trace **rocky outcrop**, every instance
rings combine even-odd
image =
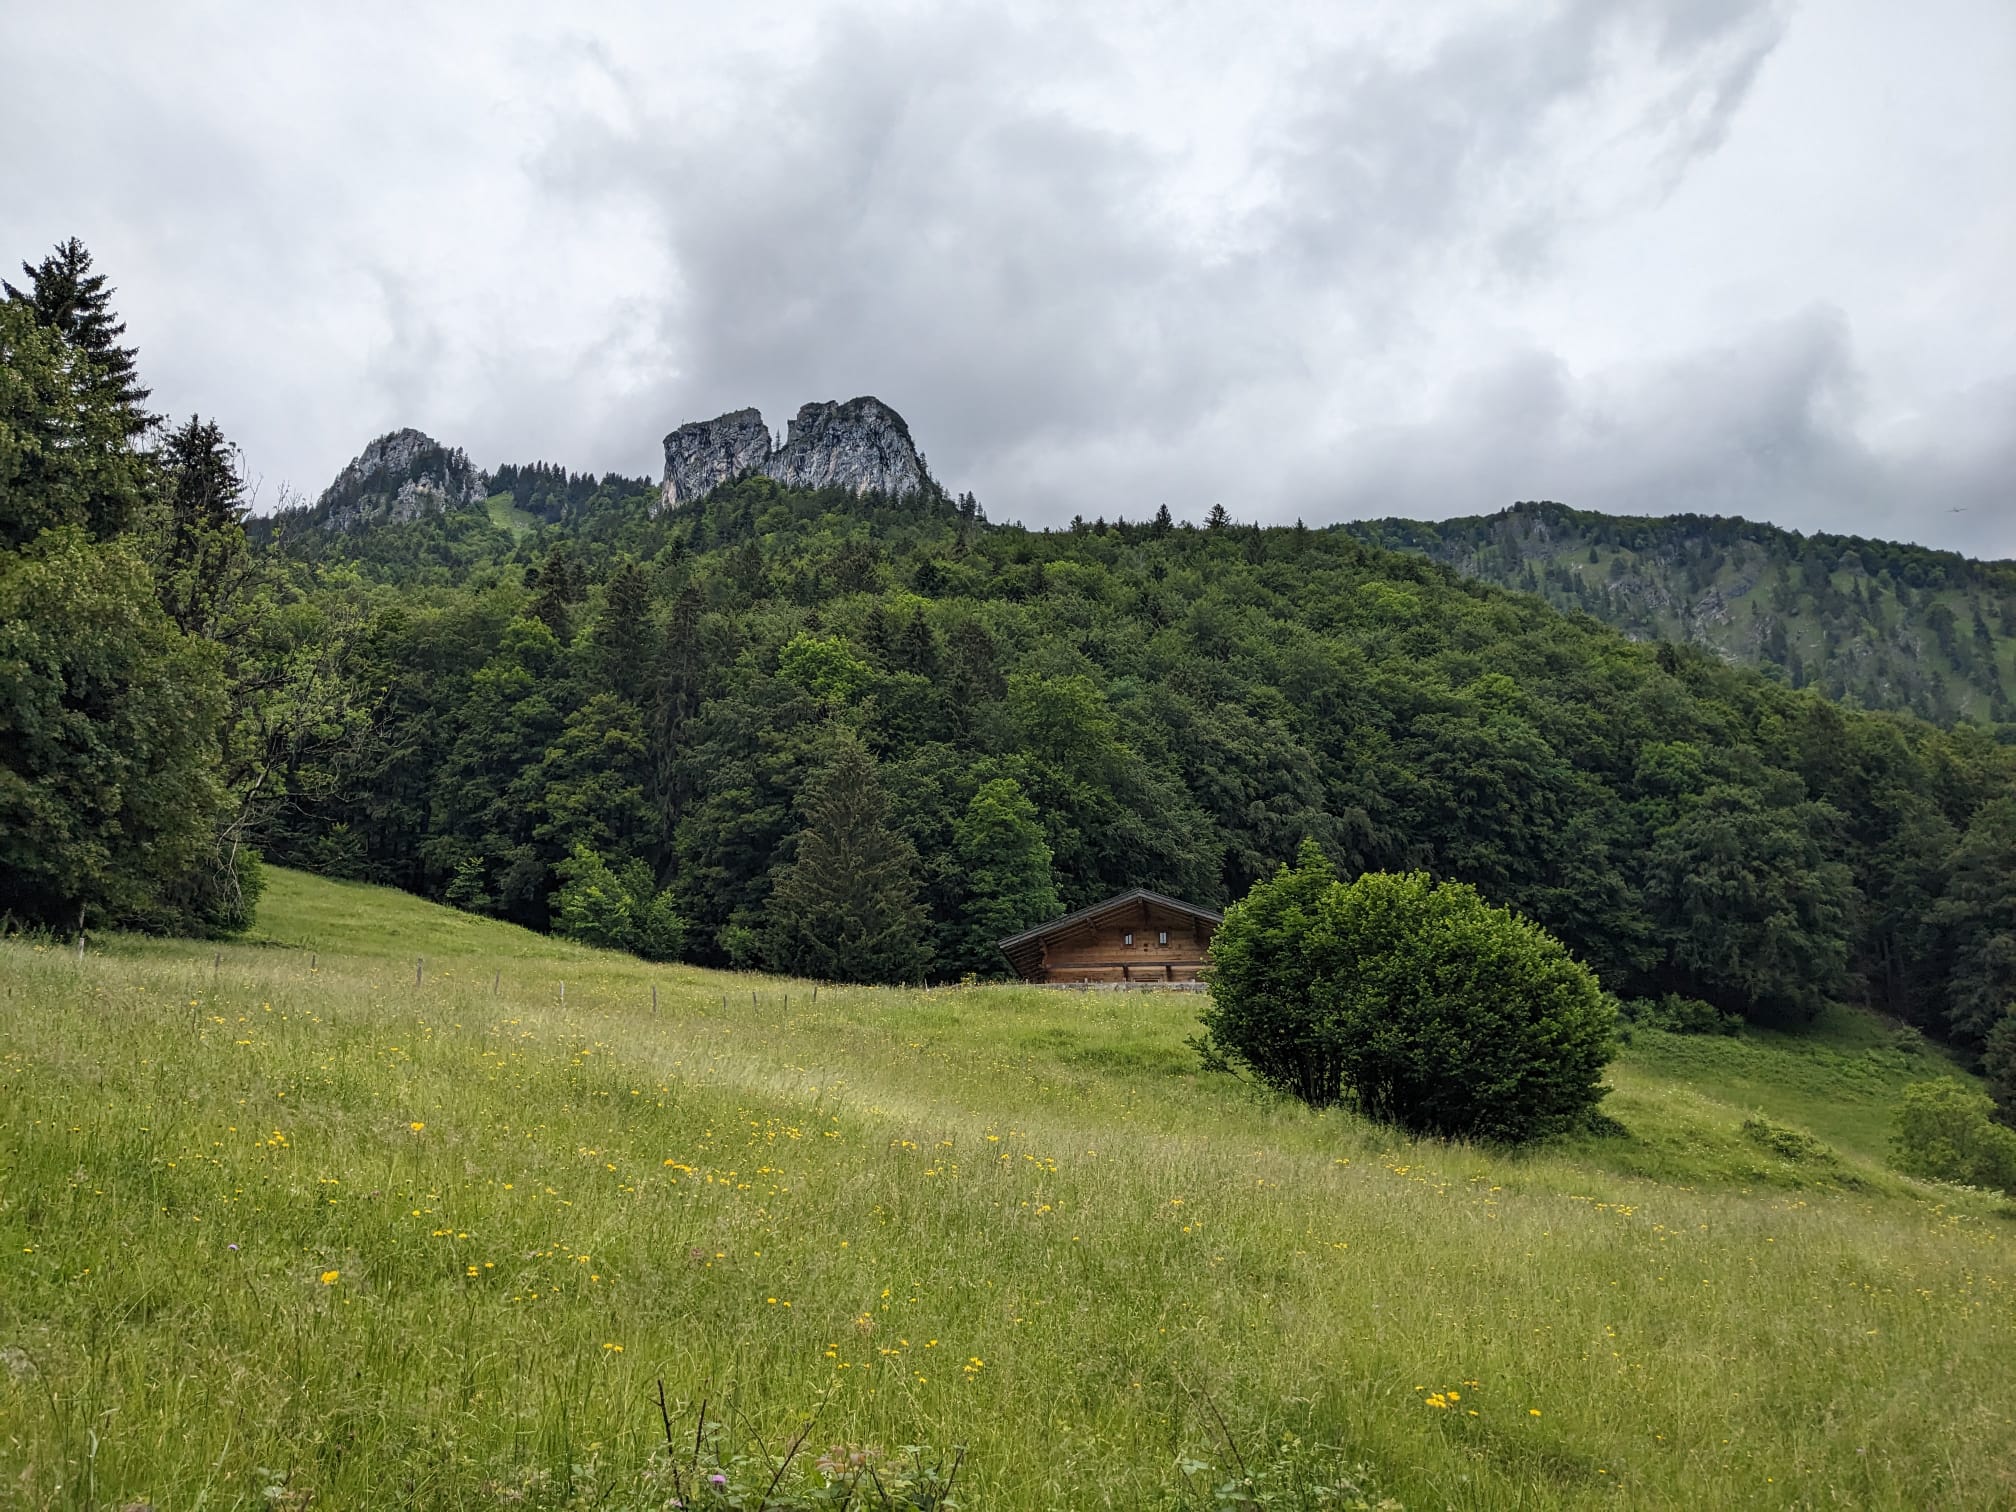
[[[761,474],[791,488],[841,488],[857,495],[878,493],[900,498],[924,490],[929,480],[903,417],[873,397],[862,396],[845,402],[805,403],[790,423],[783,445],[775,447],[759,412],[752,408],[681,426],[664,439],[666,465],[660,500],[666,508],[695,501],[733,478]]]
[[[784,445],[770,459],[763,471],[786,487],[810,488],[839,487],[858,495],[873,492],[899,497],[922,490],[925,474],[908,429],[900,415],[870,396],[842,403],[805,403],[791,422]]]
[[[685,424],[664,438],[665,470],[661,493],[662,504],[668,508],[701,498],[726,481],[761,470],[772,454],[772,437],[758,410],[752,407],[723,415],[713,420]]]
[[[407,522],[449,505],[480,502],[487,494],[487,480],[460,448],[446,448],[422,432],[407,428],[377,438],[340,472],[309,513],[324,530],[349,532],[367,525]]]

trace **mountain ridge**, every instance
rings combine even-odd
[[[1390,518],[1327,526],[1371,545],[1423,555],[1483,582],[1537,594],[1557,608],[1587,613],[1637,639],[1682,641],[1863,707],[1905,709],[1942,724],[1967,718],[2016,719],[2016,562],[1974,559],[1952,551],[1831,532],[1807,533],[1730,515],[1625,516],[1578,510],[1550,501],[1527,501],[1490,515],[1431,521]]]
[[[1586,613],[1636,639],[1684,642],[1858,707],[1904,710],[1945,725],[1965,718],[2016,723],[2016,562],[1974,559],[1949,550],[1832,532],[1805,532],[1732,515],[1608,515],[1549,501],[1522,501],[1496,513],[1435,521],[1392,518],[1336,522],[1323,528],[1375,546],[1425,556],[1479,581],[1539,595],[1557,609]],[[779,440],[753,406],[678,426],[666,435],[660,481],[573,473],[549,463],[503,464],[485,473],[462,452],[408,427],[370,442],[307,509],[283,511],[256,527],[263,536],[303,519],[325,539],[409,526],[426,514],[453,513],[463,534],[483,529],[486,497],[547,525],[571,528],[630,497],[648,495],[651,514],[694,508],[728,483],[759,477],[786,489],[826,489],[900,502],[937,491],[903,416],[874,396],[803,404]],[[376,540],[359,554],[377,554],[387,544]]]

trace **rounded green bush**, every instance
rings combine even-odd
[[[1614,1052],[1615,1011],[1592,974],[1546,931],[1506,909],[1492,907],[1468,884],[1436,883],[1425,874],[1366,874],[1348,885],[1338,880],[1316,847],[1306,841],[1295,868],[1283,868],[1229,910],[1212,943],[1206,1048],[1266,1083],[1322,1107],[1349,1098],[1367,1115],[1419,1132],[1518,1141],[1563,1131],[1583,1121],[1604,1094],[1601,1073]]]
[[[1950,1078],[1907,1085],[1897,1108],[1892,1148],[1892,1165],[1912,1176],[1994,1189],[2016,1196],[2016,1131],[1992,1120],[1994,1105],[1988,1095]]]

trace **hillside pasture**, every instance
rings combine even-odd
[[[1194,997],[991,987],[913,991],[844,988],[643,964],[368,888],[274,872],[256,940],[230,946],[112,937],[86,951],[17,940],[0,951],[0,1507],[644,1507],[662,1442],[658,1382],[684,1434],[703,1395],[735,1444],[777,1450],[816,1414],[803,1459],[837,1445],[962,1447],[966,1508],[1211,1507],[1209,1487],[1239,1467],[1285,1466],[1415,1508],[2007,1506],[2016,1496],[2016,1229],[2003,1199],[1909,1183],[1880,1164],[1895,1087],[1946,1068],[1932,1052],[1848,1014],[1812,1042],[1633,1035],[1605,1105],[1625,1131],[1515,1152],[1403,1139],[1341,1113],[1315,1114],[1196,1069]],[[1794,1159],[1743,1124],[1758,1117],[1813,1137]]]

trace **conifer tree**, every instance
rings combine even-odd
[[[214,638],[228,594],[232,571],[245,555],[243,483],[233,450],[216,424],[193,416],[167,438],[162,454],[167,511],[164,540],[157,567],[158,585],[164,608],[184,632]]]
[[[127,327],[113,313],[110,302],[113,292],[105,275],[93,272],[91,255],[75,237],[57,246],[39,265],[21,264],[29,284],[25,290],[0,280],[8,300],[31,309],[38,324],[66,339],[85,359],[84,385],[93,397],[118,408],[125,434],[130,440],[145,432],[156,420],[143,406],[151,391],[138,384],[135,349],[118,344]]]
[[[937,639],[919,607],[897,636],[892,660],[903,670],[929,678],[936,678],[940,670],[940,657]]]
[[[0,548],[20,547],[50,527],[76,526],[98,541],[124,532],[141,510],[145,484],[143,459],[127,444],[125,416],[79,374],[87,365],[72,344],[38,322],[27,300],[0,301]]]
[[[670,835],[686,796],[681,779],[680,747],[685,728],[700,706],[702,692],[703,654],[698,626],[703,605],[699,589],[689,583],[673,603],[662,643],[651,671],[652,696],[649,707],[649,752],[652,798],[658,813],[660,833]]]
[[[925,913],[919,901],[915,850],[889,823],[888,802],[871,755],[854,739],[846,738],[826,767],[809,781],[799,803],[807,824],[797,837],[795,860],[776,869],[767,911],[765,957],[773,968],[825,980],[883,982],[915,980],[926,968]]]
[[[623,561],[611,573],[604,589],[604,600],[591,633],[598,666],[604,685],[631,702],[641,702],[650,670],[649,648],[652,638],[650,585],[644,573],[633,561]]]

